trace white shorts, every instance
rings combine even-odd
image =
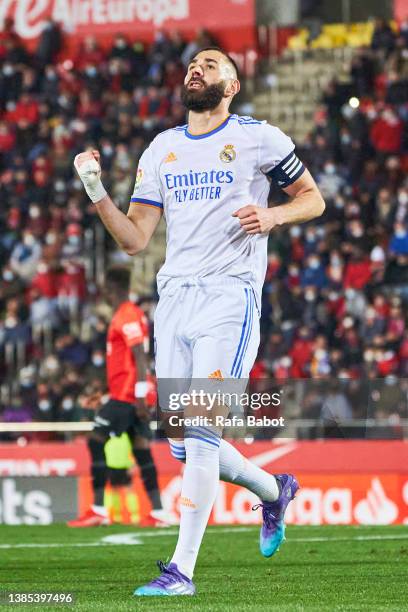
[[[259,314],[253,289],[249,283],[229,277],[214,277],[210,279],[171,279],[161,292],[158,306],[154,317],[156,369],[157,378],[171,380],[180,382],[180,392],[187,390],[192,379],[197,379],[216,382],[237,380],[246,381],[256,357],[260,340],[259,323]]]

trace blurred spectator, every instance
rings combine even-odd
[[[384,51],[388,53],[394,48],[395,42],[395,35],[391,27],[385,20],[381,18],[377,18],[375,21],[374,29],[371,42],[371,48],[375,51],[379,50]]]
[[[52,64],[60,51],[62,46],[62,37],[59,25],[49,19],[45,24],[40,36],[36,52],[36,58],[40,66],[42,67],[48,64]]]
[[[386,154],[397,153],[401,151],[403,128],[403,123],[393,109],[387,108],[382,112],[380,117],[373,122],[370,133],[371,141],[375,149],[380,153]]]

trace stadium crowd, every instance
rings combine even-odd
[[[52,24],[42,35],[36,52],[27,52],[9,22],[0,36],[0,337],[0,418],[5,421],[48,420],[74,420],[86,416],[77,399],[86,390],[104,388],[105,340],[110,313],[100,288],[90,273],[89,240],[98,221],[72,165],[75,154],[91,145],[101,150],[105,186],[119,207],[126,211],[140,154],[156,133],[186,120],[179,93],[184,76],[184,65],[195,49],[214,43],[209,33],[202,32],[189,44],[177,33],[157,35],[149,49],[118,34],[110,50],[103,49],[89,36],[74,58],[59,55],[62,42],[58,27]],[[408,377],[408,332],[406,319],[408,288],[408,24],[402,24],[399,34],[383,23],[377,23],[371,47],[357,50],[350,69],[349,85],[331,81],[315,114],[315,127],[305,143],[299,143],[298,153],[317,181],[327,203],[326,214],[315,224],[291,227],[272,235],[263,300],[260,353],[251,375],[254,380],[270,378],[281,381],[296,378],[333,379]],[[155,305],[155,288],[142,302],[150,319]],[[392,407],[399,417],[408,417],[406,401]],[[272,192],[272,200],[280,201],[283,195]],[[304,412],[309,414],[306,396]]]

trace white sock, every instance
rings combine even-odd
[[[230,482],[244,487],[259,496],[262,501],[275,501],[279,495],[279,489],[275,477],[271,474],[260,468],[247,459],[233,446],[225,440],[221,440],[220,449],[220,474],[219,476],[222,481]],[[172,455],[177,459],[181,461],[185,461],[185,453],[184,440],[170,440],[170,446]]]
[[[192,578],[200,546],[216,496],[219,482],[219,450],[218,443],[214,444],[200,439],[186,437],[184,441],[186,453],[186,466],[184,471],[180,501],[180,525],[177,545],[172,560],[181,572],[190,578]]]
[[[105,517],[109,516],[107,510],[105,506],[101,506],[93,504],[91,507],[94,512]]]
[[[220,479],[224,481],[233,483],[244,487],[254,493],[263,501],[275,501],[279,496],[279,488],[275,477],[271,474],[260,468],[243,456],[236,448],[222,438],[220,446]]]

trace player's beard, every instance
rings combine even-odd
[[[219,105],[223,98],[226,84],[224,81],[210,85],[205,85],[204,81],[200,81],[205,86],[198,90],[188,88],[188,86],[183,85],[181,92],[181,101],[187,110],[199,113],[214,109]]]

